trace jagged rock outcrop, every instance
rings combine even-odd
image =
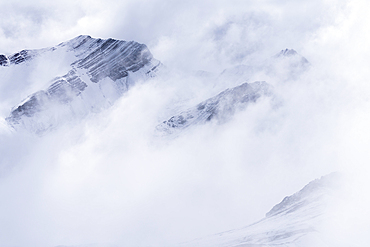
[[[304,57],[300,55],[293,49],[284,49],[286,50],[281,50],[279,53],[274,56],[274,58],[283,58],[290,59],[291,63],[290,65],[294,67],[299,66],[300,66],[304,67],[309,65],[309,64],[308,60]]]
[[[9,124],[15,128],[22,127],[32,132],[41,133],[71,119],[83,117],[90,112],[96,112],[111,105],[138,80],[143,80],[154,75],[161,62],[154,59],[146,46],[133,41],[124,41],[112,39],[96,39],[89,36],[79,36],[67,42],[62,43],[55,47],[36,50],[24,50],[8,57],[0,55],[0,64],[4,66],[16,66],[22,63],[31,62],[34,57],[45,56],[59,49],[64,49],[66,53],[72,53],[74,58],[70,62],[70,71],[66,74],[56,78],[50,82],[50,86],[31,95],[12,110],[10,116],[6,119]]]
[[[244,83],[236,87],[223,91],[216,96],[206,100],[193,107],[174,116],[165,121],[156,128],[159,130],[168,133],[186,128],[193,125],[205,123],[212,120],[216,120],[222,123],[226,121],[238,110],[245,108],[250,103],[256,102],[261,96],[269,96],[272,92],[272,87],[264,81],[257,81],[253,83]]]
[[[0,66],[4,66],[8,65],[8,58],[4,55],[0,55]]]
[[[8,56],[2,55],[0,55],[0,66],[7,66],[20,64],[33,59],[35,57],[47,51],[52,50],[52,48],[47,49],[27,50],[23,50],[19,52],[12,54]]]

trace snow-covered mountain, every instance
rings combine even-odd
[[[31,94],[18,105],[11,110],[10,116],[5,119],[14,129],[23,128],[32,132],[41,133],[58,126],[73,119],[79,119],[92,112],[97,112],[112,105],[117,99],[139,80],[145,80],[153,76],[160,65],[159,61],[155,60],[146,45],[131,41],[130,42],[112,39],[96,39],[89,36],[79,36],[71,40],[60,44],[54,47],[36,50],[25,50],[8,56],[0,55],[0,65],[8,67],[17,66],[26,63],[32,63],[35,58],[52,56],[56,52],[60,51],[70,55],[68,60],[70,68],[67,74],[61,75],[49,82],[49,86]]]
[[[172,133],[176,131],[182,130],[196,124],[203,124],[212,120],[216,120],[221,123],[227,121],[236,111],[244,109],[248,104],[256,102],[262,96],[272,96],[272,87],[264,81],[257,81],[252,83],[244,83],[236,87],[224,91],[215,96],[204,101],[191,108],[171,117],[158,126],[157,129],[166,133]]]
[[[216,76],[212,74],[201,71],[198,72],[199,76],[214,82],[214,86],[211,90],[219,90],[219,94],[203,101],[195,106],[182,111],[170,117],[157,126],[157,130],[169,134],[179,131],[198,124],[203,124],[214,119],[220,123],[227,121],[236,111],[243,110],[249,103],[255,103],[261,96],[273,96],[273,86],[265,81],[258,81],[250,82],[252,78],[264,75],[264,77],[273,77],[275,81],[283,82],[288,80],[295,79],[308,69],[310,64],[307,59],[302,56],[292,49],[286,49],[279,52],[279,53],[259,64],[253,65],[240,65],[226,69],[220,74]],[[225,86],[230,86],[226,89],[225,90]]]
[[[43,84],[48,86],[36,90],[12,109],[6,120],[9,125],[16,129],[21,129],[40,134],[72,121],[78,121],[92,113],[97,113],[109,107],[135,84],[140,81],[144,81],[156,75],[161,63],[154,58],[146,46],[133,41],[128,42],[112,39],[96,39],[89,36],[79,36],[71,40],[60,44],[54,47],[35,50],[25,50],[9,55],[0,55],[0,66],[3,71],[20,66],[26,67],[39,59],[49,61],[55,58],[55,54],[64,54],[68,69],[66,73],[53,75],[54,79]],[[212,92],[207,94],[216,96],[193,102],[201,102],[189,108],[184,106],[176,115],[172,110],[167,119],[155,128],[161,133],[168,134],[179,133],[186,129],[210,122],[223,123],[230,120],[235,113],[243,110],[251,104],[256,104],[264,97],[274,98],[274,87],[267,81],[254,81],[255,75],[263,75],[267,78],[275,76],[277,81],[285,81],[298,78],[309,66],[309,61],[293,50],[285,49],[261,65],[240,65],[224,70],[219,76],[204,71],[194,74],[206,80],[212,77]],[[335,193],[340,180],[338,174],[331,174],[311,182],[298,192],[285,198],[271,209],[262,220],[243,228],[221,233],[179,245],[179,246],[220,247],[232,246],[237,247],[280,246],[326,246],[320,234],[320,226],[326,219],[326,208]]]
[[[344,183],[343,175],[335,172],[312,181],[305,186],[299,191],[292,195],[286,197],[269,211],[263,219],[255,223],[245,227],[215,234],[179,244],[171,245],[178,247],[272,247],[276,246],[291,247],[326,247],[333,246],[322,231],[323,226],[331,217],[329,210],[334,203],[337,202],[342,187]],[[106,244],[96,244],[92,245],[83,245],[79,247],[102,247],[113,246]],[[78,246],[68,246],[72,247]]]
[[[138,81],[145,80],[155,75],[161,63],[154,58],[146,46],[133,41],[128,42],[112,39],[97,39],[82,35],[71,40],[60,44],[54,47],[35,50],[24,50],[8,56],[0,54],[0,67],[9,68],[16,66],[28,66],[38,59],[55,59],[55,54],[64,54],[69,71],[65,74],[57,75],[49,82],[45,88],[39,88],[17,105],[13,107],[10,114],[6,119],[9,125],[16,129],[24,129],[36,133],[43,133],[70,121],[82,119],[90,113],[98,112],[110,106]],[[225,122],[237,111],[242,109],[262,96],[272,96],[272,86],[263,81],[250,82],[250,78],[257,73],[273,73],[278,74],[276,70],[286,72],[290,75],[296,76],[306,69],[308,61],[294,50],[285,49],[262,65],[252,66],[241,65],[224,71],[218,76],[209,80],[215,80],[213,91],[221,93],[177,114],[172,116],[157,127],[161,132],[170,133],[212,120],[220,122]]]
[[[185,247],[189,246],[210,247],[250,247],[283,246],[288,247],[311,246],[329,246],[324,242],[325,237],[321,235],[320,230],[321,224],[327,220],[327,208],[336,197],[342,182],[341,174],[337,173],[333,173],[315,180],[311,182],[298,192],[290,196],[285,197],[280,203],[276,205],[267,213],[265,218],[251,225],[242,228],[220,233],[179,245]]]
[[[293,49],[284,49],[274,56],[272,58],[268,63],[265,70],[268,75],[278,78],[283,81],[288,80],[297,80],[301,74],[309,69],[310,65],[309,61],[306,58],[299,54]]]
[[[256,80],[261,80],[260,76],[266,76],[278,81],[281,82],[289,80],[296,79],[311,66],[308,60],[293,49],[284,49],[270,58],[251,64],[241,64],[226,69],[220,74],[217,77],[213,78],[216,82],[217,88],[222,88],[226,85],[229,87],[234,87],[242,83],[247,82],[253,82],[252,77]]]

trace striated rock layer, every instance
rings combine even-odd
[[[11,111],[10,116],[5,120],[16,129],[22,127],[32,132],[41,133],[71,119],[81,118],[91,112],[97,112],[111,105],[138,80],[144,80],[155,75],[160,62],[155,60],[146,46],[133,41],[124,41],[112,39],[96,39],[89,36],[79,36],[69,41],[62,43],[55,47],[36,50],[25,50],[9,56],[0,55],[0,66],[17,66],[23,63],[31,62],[36,57],[45,56],[58,50],[62,49],[71,54],[73,58],[70,62],[70,69],[68,73],[53,80],[48,88],[36,92],[28,97]]]
[[[216,96],[208,99],[189,109],[180,113],[177,115],[173,116],[158,126],[157,129],[166,133],[171,133],[175,131],[184,129],[197,124],[202,124],[212,120],[216,120],[221,123],[226,121],[238,110],[245,108],[248,104],[256,102],[261,96],[267,96],[271,95],[272,87],[264,81],[257,81],[252,83],[244,83],[236,87],[223,91]]]

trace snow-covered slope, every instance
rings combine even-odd
[[[154,75],[161,62],[154,59],[146,46],[133,41],[128,42],[114,39],[96,39],[89,36],[79,36],[69,41],[62,43],[55,47],[36,50],[24,50],[10,56],[0,55],[0,65],[6,67],[18,66],[25,63],[32,63],[35,58],[43,59],[51,56],[56,52],[61,51],[69,55],[69,61],[70,70],[65,74],[57,77],[49,82],[48,88],[40,88],[12,109],[10,116],[6,118],[7,122],[16,129],[23,128],[33,132],[40,133],[74,119],[80,119],[92,112],[97,112],[112,105],[120,96],[139,80],[144,80]]]
[[[272,94],[272,87],[264,81],[257,81],[253,83],[244,83],[236,87],[224,91],[215,96],[204,101],[189,109],[169,118],[157,127],[158,130],[167,133],[172,133],[176,131],[182,130],[196,124],[202,124],[212,120],[216,120],[221,123],[228,120],[235,112],[235,111],[243,109],[250,103],[254,103],[262,96],[268,96]]]
[[[53,75],[54,79],[38,84],[43,86],[36,87],[23,96],[29,95],[23,101],[14,106],[17,101],[12,104],[13,107],[10,114],[6,119],[9,125],[16,129],[25,129],[31,132],[40,133],[53,129],[67,122],[80,119],[92,112],[98,112],[110,106],[124,93],[139,80],[145,80],[155,75],[161,63],[154,59],[146,46],[133,41],[128,42],[112,39],[96,39],[82,35],[54,47],[35,50],[23,50],[17,53],[9,55],[0,55],[0,67],[5,69],[19,66],[26,69],[28,65],[44,60],[48,62],[58,60],[58,54],[63,55],[63,62],[67,63],[68,70],[62,74]],[[288,74],[294,76],[301,73],[309,64],[306,59],[293,50],[285,49],[262,65],[252,66],[241,65],[224,71],[216,78],[212,91],[221,93],[214,97],[205,100],[196,106],[172,116],[157,127],[158,130],[168,133],[183,129],[195,124],[202,123],[215,119],[220,122],[226,121],[236,111],[244,108],[249,103],[254,102],[263,95],[271,95],[271,86],[265,82],[257,81],[252,83],[248,82],[257,73]]]
[[[264,78],[273,78],[275,81],[282,82],[296,79],[309,68],[310,64],[308,60],[293,49],[284,49],[270,58],[251,64],[241,64],[226,69],[220,74],[217,77],[213,78],[216,82],[216,87],[222,91],[226,85],[229,87],[234,87],[244,82],[252,82],[256,80],[267,80]]]
[[[335,196],[341,183],[341,176],[337,173],[333,173],[315,180],[306,185],[303,189],[296,193],[283,199],[280,203],[276,205],[267,213],[265,218],[258,222],[243,228],[221,233],[211,236],[185,243],[179,246],[185,247],[189,246],[208,247],[249,247],[284,246],[288,247],[299,246],[313,246],[318,247],[323,246],[327,246],[320,234],[320,226],[326,219],[326,208]]]
[[[198,124],[202,124],[212,120],[216,120],[220,123],[227,121],[236,111],[244,109],[250,103],[254,103],[262,96],[272,96],[273,92],[273,86],[264,81],[259,81],[249,82],[254,78],[264,78],[273,79],[275,83],[295,79],[308,69],[309,65],[308,60],[292,49],[285,49],[269,59],[260,64],[252,65],[240,65],[226,69],[218,76],[202,71],[197,72],[202,77],[215,82],[212,91],[218,90],[218,95],[205,100],[197,105],[172,116],[157,126],[157,129],[163,133],[172,134]]]
[[[277,78],[282,81],[296,80],[306,71],[307,71],[310,66],[309,62],[306,58],[299,54],[293,49],[286,49],[282,50],[272,58],[266,67],[266,72],[270,77]]]

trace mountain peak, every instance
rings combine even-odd
[[[50,83],[48,88],[43,88],[29,96],[17,106],[13,108],[10,115],[6,120],[13,127],[23,126],[32,132],[40,133],[70,119],[83,117],[91,111],[96,112],[111,105],[138,80],[143,80],[152,76],[160,63],[154,59],[146,45],[131,41],[126,41],[111,39],[96,39],[86,35],[82,35],[62,43],[55,47],[36,50],[25,50],[8,57],[0,55],[0,64],[7,63],[8,58],[11,64],[17,65],[27,60],[31,61],[34,56],[38,56],[42,59],[51,55],[57,49],[62,53],[70,53],[68,62],[70,69],[67,74],[55,77]]]
[[[280,203],[276,205],[267,213],[266,212],[266,217],[270,217],[278,214],[282,214],[292,212],[305,205],[315,200],[318,200],[318,198],[313,198],[313,196],[318,197],[324,192],[323,190],[328,190],[338,187],[340,180],[340,173],[331,173],[331,174],[324,176],[319,179],[315,179],[308,184],[298,192],[290,196],[285,197]]]
[[[277,57],[284,56],[294,56],[299,54],[293,49],[284,49],[286,50],[281,50],[280,53],[277,54]]]
[[[234,113],[245,108],[248,104],[256,102],[261,96],[270,96],[272,93],[272,87],[264,81],[256,81],[252,83],[244,83],[236,87],[224,90],[219,94],[200,103],[193,107],[181,112],[158,125],[156,129],[168,134],[171,134],[175,131],[183,130],[193,125],[199,124],[203,124],[212,120],[216,120],[220,123],[228,121]]]
[[[289,49],[287,48],[283,50],[282,50],[277,54],[273,57],[278,58],[292,58],[300,60],[302,64],[309,64],[308,60],[293,49]]]
[[[284,246],[302,246],[300,240],[309,241],[310,245],[303,246],[327,246],[317,237],[318,233],[318,228],[322,222],[323,218],[327,217],[325,209],[332,202],[333,196],[337,191],[342,182],[342,176],[338,173],[332,173],[308,183],[303,189],[291,196],[284,198],[282,202],[278,204],[261,220],[255,223],[245,227],[220,233],[185,243],[180,246],[185,247],[195,246],[220,247],[237,246],[242,247]]]
[[[87,40],[92,39],[94,39],[91,36],[87,35],[80,35],[68,41],[60,43],[61,44],[57,45],[62,47],[67,45],[72,47],[76,47],[80,44],[87,41]]]

